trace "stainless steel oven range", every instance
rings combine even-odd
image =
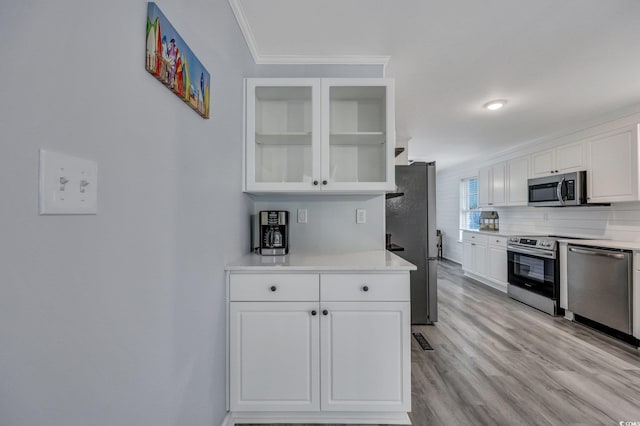
[[[557,238],[532,236],[533,237],[509,237],[507,246],[508,268],[508,295],[512,298],[554,316],[560,315],[559,298],[560,289],[559,280],[559,263]]]

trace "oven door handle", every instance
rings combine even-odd
[[[534,256],[552,259],[554,259],[557,257],[553,251],[540,251],[528,249],[511,245],[508,245],[506,250],[522,254],[526,254]]]

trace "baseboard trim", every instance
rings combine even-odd
[[[232,423],[224,423],[220,426],[229,426],[239,424],[253,424],[257,423],[266,424],[292,424],[374,424],[399,425],[411,425],[411,421],[407,413],[403,412],[382,412],[378,413],[362,412],[235,412],[227,414],[231,416]]]
[[[234,426],[234,422],[233,418],[232,413],[228,412],[227,413],[222,422],[220,425],[221,426]]]

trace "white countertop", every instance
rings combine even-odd
[[[417,270],[417,267],[398,256],[386,250],[338,253],[291,253],[285,256],[263,256],[255,254],[249,254],[227,265],[225,269],[229,271],[319,271],[380,271],[384,272]]]
[[[515,236],[522,236],[524,235],[529,236],[533,235],[530,233],[524,233],[526,234],[504,231],[491,231],[481,230],[483,231],[477,230],[466,230],[465,228],[464,232],[471,232],[485,235],[498,236],[506,237]]]
[[[577,245],[590,246],[594,246],[608,248],[614,248],[628,250],[640,250],[640,242],[614,241],[614,240],[582,239],[561,239],[557,241],[560,243],[565,243]]]

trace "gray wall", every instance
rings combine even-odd
[[[330,76],[379,76],[379,67],[255,67],[226,0],[190,0],[160,3],[161,8],[212,74],[211,120],[203,120],[144,70],[146,1],[25,0],[0,3],[0,31],[3,59],[0,63],[0,180],[3,184],[0,219],[0,425],[218,425],[225,414],[225,309],[224,264],[247,252],[248,231],[247,218],[254,208],[252,199],[241,193],[242,77],[249,76],[325,75]],[[95,216],[38,216],[38,150],[42,148],[96,160],[99,167],[99,214]]]

